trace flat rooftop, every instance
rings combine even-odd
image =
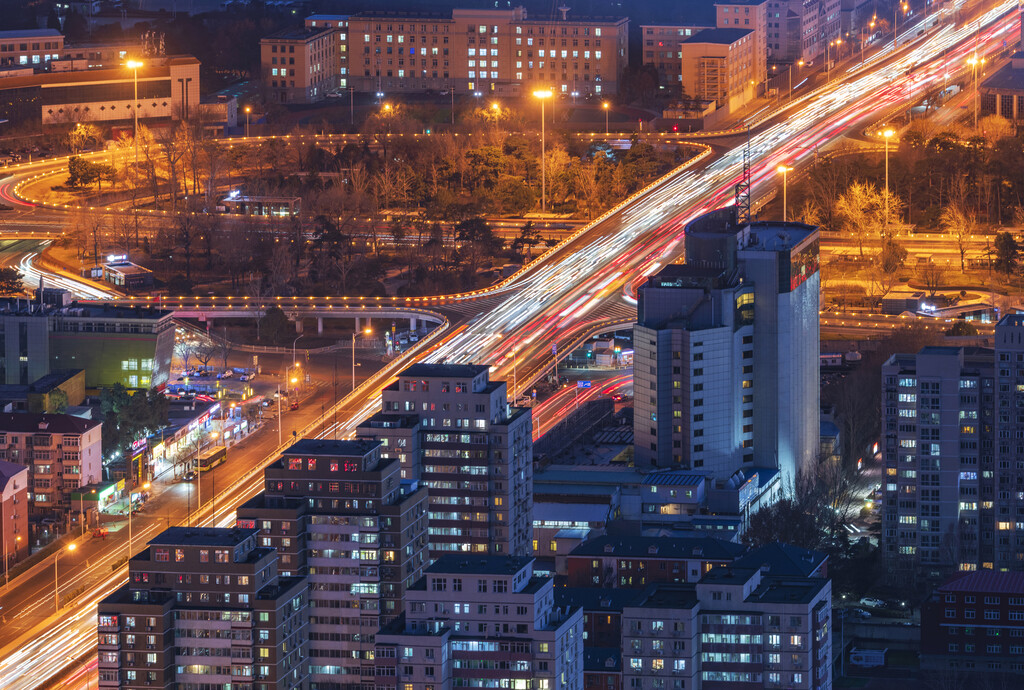
[[[705,43],[726,45],[730,45],[741,39],[745,36],[754,32],[750,29],[730,28],[717,28],[715,29],[705,29],[689,37],[684,38],[683,43]]]
[[[424,570],[425,573],[465,573],[485,575],[510,575],[518,572],[534,561],[533,557],[457,555],[443,555],[431,565]]]
[[[23,38],[55,38],[63,37],[60,31],[52,29],[32,29],[28,30],[14,30],[0,31],[0,40],[7,40]]]
[[[381,445],[381,441],[373,440],[338,440],[308,438],[299,440],[284,451],[282,455],[298,455],[344,457],[362,457]]]
[[[488,365],[458,364],[417,363],[409,367],[398,374],[399,377],[433,378],[438,377],[463,378],[473,378],[480,374],[489,370]]]
[[[305,41],[332,30],[326,27],[303,27],[299,28],[282,30],[264,37],[261,41]]]
[[[174,526],[166,529],[149,541],[149,545],[178,545],[235,547],[258,533],[256,529],[199,527],[188,527]]]

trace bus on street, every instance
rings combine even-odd
[[[205,472],[211,470],[225,461],[226,457],[226,446],[214,446],[203,451],[198,457],[197,467],[200,472]]]

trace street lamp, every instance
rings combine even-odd
[[[905,18],[908,11],[909,7],[906,2],[901,2],[903,3],[898,3],[894,9],[894,21],[893,25],[894,37],[894,49],[896,48],[897,40],[897,24],[898,12],[901,7]]]
[[[128,547],[128,555],[129,561],[132,555],[133,545],[132,519],[134,508],[131,493],[129,489],[128,523],[129,534]],[[147,492],[151,485],[147,482],[140,487]]]
[[[353,330],[352,337],[352,376],[351,381],[352,391],[356,390],[355,389],[355,369],[356,365],[355,358],[355,342],[357,333]],[[370,328],[366,328],[363,332],[364,334],[369,335],[373,332]]]
[[[59,599],[58,566],[58,561],[63,552],[58,550],[55,555],[54,563],[55,599],[55,613],[59,612],[60,608]],[[76,549],[76,544],[72,543],[67,546],[67,551],[72,552]]]
[[[133,70],[134,95],[133,112],[133,131],[134,153],[134,164],[137,172],[138,164],[138,143],[137,136],[138,114],[138,69],[143,66],[143,62],[135,60],[129,60],[125,63],[127,68]]]
[[[609,133],[609,112],[610,106],[609,102],[606,101],[602,103],[602,107],[605,113],[606,129],[606,135],[610,134]]]
[[[789,100],[792,101],[793,90],[792,77],[793,65],[791,64],[788,71],[789,75]],[[796,62],[797,67],[801,67],[804,65],[804,61],[801,59]]]
[[[834,44],[837,48],[837,51],[843,40],[837,37],[834,41],[830,41],[827,46],[826,63],[827,72],[826,79],[827,83],[830,79],[831,62],[830,51],[831,48]]]
[[[889,166],[888,161],[889,141],[896,133],[890,127],[879,133],[884,137],[885,147],[885,193],[885,224],[886,230],[888,230],[889,212]]]
[[[967,64],[971,65],[972,69],[974,84],[974,101],[975,105],[974,120],[974,127],[977,128],[978,122],[980,103],[978,84],[978,76],[977,74],[979,63],[982,67],[985,63],[985,57],[979,58],[975,55],[967,60]]]
[[[251,106],[246,106],[244,110],[246,115],[246,122],[245,135],[247,139],[250,135],[249,130],[250,120]]]
[[[783,175],[783,223],[787,223],[787,173],[794,169],[785,165],[779,165],[776,170]]]
[[[534,97],[540,99],[542,108],[541,125],[542,123],[542,154],[541,158],[542,166],[542,212],[546,212],[546,171],[545,150],[546,146],[545,141],[545,101],[553,95],[550,90],[538,90],[533,92]]]

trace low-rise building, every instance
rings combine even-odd
[[[552,690],[583,690],[583,625],[581,608],[555,608],[553,579],[533,576],[532,557],[465,555],[444,555],[424,571],[425,575],[407,594],[404,614],[378,633],[376,640],[377,689],[425,690],[429,688],[484,687],[496,680],[496,671],[512,687]]]
[[[22,30],[0,31],[0,67],[9,66],[46,66],[50,61],[59,59],[63,53],[64,47],[64,36],[58,31],[54,29],[32,29]]]
[[[144,58],[141,68],[134,70],[121,65],[94,69],[42,72],[0,78],[0,119],[47,125],[83,122],[132,122],[137,111],[139,121],[179,120],[199,104],[199,61],[191,55]],[[136,96],[136,70],[137,74],[137,101]]]
[[[257,690],[298,690],[307,688],[308,593],[305,578],[278,576],[276,550],[258,546],[256,529],[171,527],[150,541],[147,548],[129,560],[129,582],[98,604],[98,644],[99,688],[138,690],[153,688],[210,687],[247,687]]]
[[[101,444],[101,422],[63,414],[0,413],[0,459],[23,465],[29,469],[29,504],[36,513],[73,509],[70,499],[72,491],[100,480],[102,469]]]
[[[85,369],[85,388],[103,388],[119,383],[130,389],[160,387],[168,382],[174,343],[174,325],[171,311],[154,308],[113,306],[98,303],[42,304],[13,299],[0,300],[0,333],[5,334],[0,344],[0,383],[27,385],[58,369]]]
[[[1020,657],[1024,652],[1024,573],[1014,572],[979,571],[960,575],[935,590],[928,601],[921,608],[921,669],[941,674],[964,671],[979,675],[987,673],[1005,678],[1005,674],[1024,675],[1024,662]]]

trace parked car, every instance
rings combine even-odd
[[[92,534],[93,538],[105,538],[109,533],[109,529],[100,527],[102,528],[97,528],[93,530]]]
[[[227,370],[222,374],[222,378],[230,378],[234,376],[234,372],[231,370]]]
[[[885,602],[879,599],[870,597],[866,597],[861,599],[859,603],[864,606],[875,608],[885,607]]]

